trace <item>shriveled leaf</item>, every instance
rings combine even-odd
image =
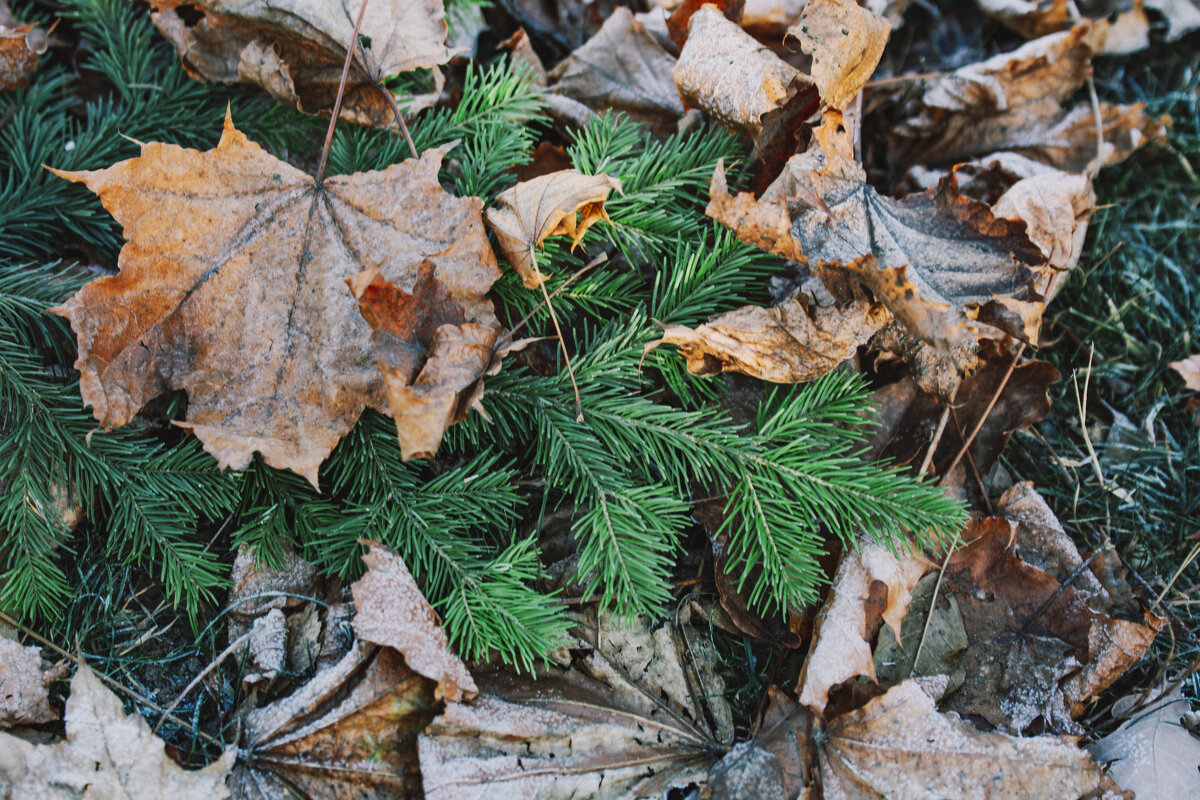
[[[712,375],[726,370],[753,375],[763,380],[778,383],[806,382],[829,372],[854,354],[891,317],[884,306],[859,297],[843,308],[819,306],[809,295],[799,291],[783,304],[769,308],[749,306],[717,316],[696,329],[678,325],[666,326],[661,343],[676,346],[686,359],[689,371],[697,375]]]
[[[279,545],[281,561],[274,565],[260,563],[257,548],[242,546],[234,560],[231,577],[233,584],[229,599],[230,613],[236,617],[250,619],[266,613],[271,609],[291,609],[304,603],[303,595],[312,596],[316,593],[317,572],[315,567],[304,560],[291,544],[284,542]]]
[[[1010,188],[991,206],[997,217],[1025,221],[1028,237],[1037,245],[1053,270],[1044,272],[1042,281],[1036,286],[1037,293],[1048,302],[1058,294],[1082,254],[1090,215],[1095,205],[1095,195],[1089,179],[1085,176],[1052,171],[1022,179]]]
[[[1059,32],[1070,25],[1071,18],[1069,0],[975,0],[982,11],[1027,38],[1035,38]]]
[[[282,800],[299,796],[345,800],[420,796],[420,778],[416,750],[416,736],[435,714],[434,683],[407,668],[402,657],[388,648],[374,648],[356,642],[342,660],[322,671],[292,695],[249,713],[245,718],[241,748],[243,753],[230,778],[230,787],[238,800]]]
[[[198,771],[185,771],[167,756],[163,741],[152,733],[148,724],[136,714],[125,715],[120,699],[102,684],[88,666],[81,665],[73,678],[66,708],[66,739],[57,743],[36,745],[0,732],[0,785],[14,798],[35,798],[39,800],[80,800],[98,798],[160,797],[175,800],[219,800],[230,796],[224,783],[237,755],[237,748],[229,747],[219,760]]]
[[[684,109],[672,77],[675,58],[667,52],[626,7],[617,7],[597,34],[550,72],[551,90],[579,101],[601,114],[608,109],[627,113],[632,117],[650,124],[663,133],[673,133]]]
[[[422,734],[419,747],[425,795],[428,800],[487,797],[491,800],[573,797],[618,798],[665,792],[668,788],[703,781],[726,741],[719,731],[733,732],[728,707],[721,698],[723,685],[712,670],[695,669],[713,657],[703,651],[689,650],[684,633],[671,623],[656,630],[643,617],[622,629],[603,622],[598,629],[578,629],[581,639],[574,648],[591,652],[566,667],[541,668],[534,679],[500,671],[476,673],[481,695],[466,703],[452,703]],[[705,637],[697,635],[691,644],[699,646]],[[717,720],[717,729],[710,728],[709,719]]]
[[[485,212],[487,223],[496,235],[503,256],[518,271],[527,288],[535,289],[541,284],[534,266],[534,249],[540,246],[549,235],[571,235],[573,246],[577,246],[589,227],[598,221],[607,219],[604,203],[612,189],[621,190],[620,181],[605,174],[585,175],[572,168],[541,176],[512,186],[497,197],[494,206]],[[541,273],[543,279],[548,275]]]
[[[417,278],[411,292],[405,292],[383,278],[376,266],[368,269],[348,282],[364,317],[372,328],[371,345],[385,381],[391,414],[395,421],[403,459],[433,457],[447,428],[465,418],[476,395],[473,391],[490,366],[501,331],[499,326],[483,322],[467,322],[463,308],[436,277],[434,264],[426,259],[419,267]]]
[[[287,665],[287,645],[288,627],[283,612],[276,608],[271,610],[265,615],[254,620],[247,643],[247,657],[242,682],[249,685],[272,681]]]
[[[37,68],[39,56],[45,52],[49,42],[46,32],[31,24],[22,24],[13,18],[6,2],[0,1],[0,91],[15,89],[26,84],[27,77]]]
[[[745,131],[753,138],[760,154],[777,147],[789,152],[796,144],[790,135],[816,107],[818,92],[811,80],[758,42],[713,6],[705,5],[691,17],[688,37],[674,70],[675,83],[687,104],[701,109],[726,125]]]
[[[1069,104],[1091,71],[1091,26],[1084,23],[1068,31],[1039,38],[1010,53],[1005,53],[925,82],[919,100],[906,105],[907,116],[891,129],[894,164],[902,170],[913,164],[949,165],[1000,152],[1014,152],[1067,172],[1078,173],[1120,161],[1142,145],[1164,138],[1166,120],[1147,116],[1143,105],[1100,104],[1105,147],[1099,152],[1093,107],[1087,103]]]
[[[361,2],[350,0],[152,0],[152,19],[159,30],[178,49],[186,69],[195,77],[222,83],[247,82],[262,86],[279,101],[310,113],[332,111],[348,44],[352,40]],[[394,125],[394,115],[378,87],[387,76],[418,69],[433,69],[449,60],[452,54],[445,46],[447,28],[442,0],[375,0],[367,5],[340,115],[359,124]],[[426,106],[437,99],[436,93],[417,104]],[[183,8],[202,17],[191,22]]]
[[[433,609],[425,599],[400,556],[378,542],[368,542],[369,551],[362,557],[368,568],[367,573],[351,587],[357,611],[353,628],[360,639],[393,648],[403,655],[408,667],[436,683],[435,698],[439,700],[460,701],[474,695],[478,689],[462,661],[448,649],[448,638]]]
[[[959,194],[953,172],[934,189],[897,200],[883,196],[867,185],[865,171],[853,158],[851,141],[838,112],[828,112],[809,150],[788,160],[783,172],[758,200],[744,192],[735,197],[727,191],[723,168],[719,164],[711,186],[707,214],[733,229],[743,241],[809,264],[836,296],[845,296],[844,281],[862,281],[909,333],[933,349],[937,362],[956,375],[975,368],[977,340],[1007,334],[1028,339],[1039,327],[1043,306],[1031,289],[1047,260],[1025,232],[1025,223],[998,218],[987,205]],[[952,382],[936,380],[935,370],[916,363],[918,380],[932,388],[952,387]]]
[[[867,676],[873,681],[877,680],[870,644],[881,622],[886,624],[898,638],[901,634],[901,624],[911,599],[910,591],[933,565],[920,554],[908,554],[901,558],[882,546],[868,542],[845,551],[826,600],[815,625],[812,644],[801,672],[798,688],[800,702],[818,714],[825,709],[829,692],[835,686],[856,676]]]
[[[58,714],[49,704],[48,690],[52,683],[63,678],[67,674],[65,664],[43,669],[41,649],[35,646],[23,646],[16,641],[0,636],[0,728],[49,722],[58,718]]]
[[[1074,736],[1041,736],[1025,738],[982,732],[955,714],[938,714],[934,699],[919,682],[910,679],[856,710],[838,717],[826,725],[824,743],[820,746],[822,783],[826,800],[946,798],[1004,800],[1076,800],[1100,787],[1102,772],[1087,752],[1079,748]]]
[[[1181,717],[1191,712],[1190,704],[1182,695],[1180,688],[1176,689],[1139,712],[1114,732],[1087,748],[1098,762],[1108,764],[1108,773],[1121,789],[1132,792],[1138,800],[1173,800],[1180,798],[1200,796],[1200,740],[1181,724]]]
[[[1186,359],[1170,363],[1169,366],[1177,372],[1184,380],[1186,386],[1189,390],[1196,391],[1200,391],[1200,354],[1195,354]]]
[[[120,275],[94,280],[54,312],[69,318],[78,338],[81,394],[105,429],[126,424],[148,400],[173,388],[189,392],[187,426],[224,467],[245,468],[256,450],[270,466],[295,470],[316,485],[318,467],[366,408],[387,409],[385,383],[369,347],[370,331],[344,281],[376,266],[385,279],[404,290],[413,286],[425,258],[470,320],[493,322],[492,307],[484,295],[500,273],[484,233],[478,198],[456,198],[443,191],[436,177],[444,150],[434,150],[381,171],[328,178],[321,184],[245,139],[228,118],[218,147],[205,153],[157,142],[143,145],[141,156],[100,171],[57,173],[88,185],[125,229],[128,242],[120,254]]]
[[[787,33],[798,40],[803,51],[812,57],[811,75],[819,90],[822,101],[833,108],[845,110],[861,90],[878,65],[891,29],[890,24],[853,0],[809,0],[796,24]]]

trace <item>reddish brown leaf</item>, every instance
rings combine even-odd
[[[55,311],[69,318],[78,338],[82,394],[105,429],[126,424],[148,400],[173,388],[189,393],[188,426],[223,467],[245,468],[256,450],[270,466],[295,470],[316,484],[317,468],[366,407],[388,409],[385,383],[369,347],[370,329],[344,282],[374,266],[386,280],[403,289],[413,286],[425,259],[469,320],[494,324],[491,305],[484,295],[500,273],[483,231],[479,199],[451,197],[436,180],[443,151],[431,151],[382,171],[327,178],[321,184],[245,139],[228,118],[220,144],[206,153],[157,143],[143,145],[141,156],[100,171],[59,174],[87,184],[124,227],[128,242],[120,254],[120,275],[95,280]]]
[[[13,18],[6,2],[0,1],[0,91],[14,89],[25,85],[27,77],[37,68],[39,56],[45,52],[49,43],[47,33],[31,24],[21,24]]]

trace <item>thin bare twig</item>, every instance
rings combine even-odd
[[[936,429],[919,470],[918,474],[924,474],[928,472],[949,418],[951,407],[956,399],[960,382],[955,388],[951,396],[944,406]]]
[[[979,420],[963,444],[955,458],[946,471],[942,479],[943,483],[958,465],[982,428],[1007,384],[1028,344],[1022,341],[1006,372],[984,411]]]
[[[548,298],[542,301],[519,321],[509,333],[515,337],[516,333],[542,308],[574,282],[592,269],[607,261],[608,257],[607,252],[603,252],[578,271],[572,275],[551,293]]]
[[[531,245],[530,249],[531,263],[541,289],[560,343],[564,359],[572,386],[576,405],[576,421],[583,422],[583,416],[581,399],[576,379],[559,322],[548,292],[545,286],[545,282],[538,266],[534,249]]]
[[[369,0],[363,0],[352,36],[352,40],[349,44],[337,92],[329,126],[325,138],[315,178],[318,186],[321,184],[326,168],[334,132],[339,116],[349,72],[355,50],[358,46],[359,32],[365,16],[365,10]]]
[[[191,681],[168,707],[151,731],[156,733],[168,716],[191,691],[232,653],[248,641],[254,630],[249,630],[227,646],[227,648],[223,651]]]

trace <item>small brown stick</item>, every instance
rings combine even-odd
[[[418,158],[419,156],[417,149],[411,136],[407,125],[391,91],[380,83],[377,87],[384,97],[392,111],[396,119],[403,136],[409,147],[413,158]]]
[[[509,333],[514,336],[528,321],[535,314],[550,301],[574,282],[592,269],[607,261],[609,255],[604,251],[578,271],[572,275],[551,293],[548,298],[542,301],[519,321]]]
[[[329,126],[325,138],[315,178],[318,185],[322,182],[328,159],[334,132],[339,116],[349,71],[358,42],[360,28],[364,19],[368,0],[363,0],[347,52],[337,92]]]
[[[545,282],[538,266],[533,247],[530,247],[531,262],[557,334],[570,380],[573,388],[577,414],[576,421],[583,422],[583,416],[581,398],[576,380],[560,325],[548,292],[545,286]]]
[[[950,73],[943,71],[930,71],[932,72],[916,73],[880,78],[868,81],[863,88],[871,88],[899,83],[910,82],[943,77]]]
[[[153,734],[157,732],[169,715],[186,696],[209,674],[217,667],[232,653],[248,641],[254,630],[250,630],[228,645],[228,647],[223,651],[191,681],[168,707],[152,730]]]
[[[1105,142],[1103,127],[1103,118],[1094,78],[1089,69],[1086,81],[1096,129],[1096,159],[1087,171],[1090,177],[1095,177],[1102,165],[1101,160],[1103,155]],[[1073,20],[1078,21],[1083,19],[1075,0],[1069,0],[1067,6],[1069,14]]]
[[[951,396],[944,406],[938,424],[918,473],[918,475],[927,473],[932,464],[933,459],[949,419],[951,407],[956,399],[960,383],[955,388]]]
[[[945,571],[949,561],[961,541],[961,534],[956,534],[954,540],[948,549],[939,572],[921,636],[907,677],[913,677],[928,634],[930,624],[939,594]]]
[[[1019,360],[1026,348],[1026,343],[1022,342],[1019,347],[1001,381],[979,420],[963,444],[953,461],[947,469],[942,479],[943,484],[958,465],[982,428],[1007,384]]]

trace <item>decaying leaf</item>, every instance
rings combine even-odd
[[[600,220],[607,220],[604,203],[612,189],[621,190],[620,181],[605,174],[585,175],[573,169],[559,171],[516,184],[498,195],[494,205],[485,212],[487,223],[496,235],[503,256],[518,271],[528,289],[536,289],[540,283],[534,263],[534,251],[549,235],[567,235],[572,237],[573,247],[577,245],[591,225]]]
[[[1168,20],[1168,32],[1167,37],[1169,41],[1175,41],[1191,31],[1200,28],[1200,7],[1195,0],[1145,0],[1146,6],[1161,13]]]
[[[282,541],[279,545],[280,562],[275,566],[259,563],[257,548],[250,546],[241,546],[234,561],[231,577],[233,584],[229,598],[230,614],[247,622],[273,609],[291,609],[305,602],[303,597],[316,595],[317,569],[304,560],[291,544]]]
[[[958,374],[975,368],[977,340],[1008,335],[1029,339],[1038,330],[1043,306],[1032,290],[1037,277],[1048,268],[1045,256],[1026,234],[1024,222],[999,219],[988,206],[959,194],[953,172],[934,189],[897,200],[880,195],[867,185],[864,170],[853,158],[851,141],[838,113],[832,110],[815,133],[811,149],[788,160],[783,172],[758,200],[747,193],[730,196],[720,163],[712,182],[707,214],[733,229],[743,241],[808,264],[837,297],[846,280],[862,281],[910,334],[928,344]],[[945,389],[947,381],[931,380],[930,369],[917,370],[917,379],[930,388]]]
[[[1200,796],[1200,740],[1181,724],[1181,718],[1192,710],[1177,686],[1173,691],[1139,712],[1113,733],[1087,748],[1097,761],[1108,764],[1108,773],[1118,786],[1133,793],[1138,800],[1173,800],[1180,798]]]
[[[1196,391],[1200,391],[1200,354],[1195,354],[1184,360],[1169,363],[1170,368],[1174,369],[1184,380],[1186,386],[1189,390]]]
[[[401,654],[409,668],[436,683],[434,699],[456,702],[472,697],[477,691],[474,681],[461,660],[448,649],[448,638],[433,609],[424,598],[401,557],[378,542],[368,542],[369,551],[362,557],[368,569],[366,574],[351,586],[356,606],[354,629],[361,640],[391,647]]]
[[[674,78],[680,94],[688,104],[699,108],[727,125],[745,131],[753,138],[760,153],[777,146],[789,151],[795,146],[790,134],[816,108],[818,92],[811,80],[763,46],[714,6],[706,5],[691,16],[687,41],[674,68]]]
[[[871,646],[880,623],[886,624],[898,639],[901,635],[901,624],[911,599],[910,591],[933,565],[920,554],[906,554],[901,558],[882,546],[868,541],[845,551],[832,583],[830,593],[818,617],[814,630],[814,639],[800,675],[798,689],[800,702],[819,714],[825,709],[830,689],[847,680],[862,675],[877,680]]]
[[[573,797],[624,798],[704,781],[711,766],[732,737],[732,721],[721,695],[723,685],[713,671],[700,667],[712,658],[694,648],[703,646],[703,635],[689,641],[674,623],[655,629],[642,618],[623,628],[603,622],[598,628],[578,628],[581,639],[575,647],[589,652],[566,667],[541,668],[534,679],[502,671],[475,673],[481,695],[466,703],[451,703],[420,737],[419,749],[425,796],[430,800],[487,797],[491,800]]]
[[[409,293],[384,280],[377,267],[371,267],[348,282],[363,315],[372,329],[371,344],[385,382],[390,410],[396,426],[403,459],[433,457],[448,426],[463,420],[474,403],[478,402],[480,381],[493,362],[501,334],[500,326],[484,322],[467,322],[463,308],[436,277],[434,264],[426,259],[418,268],[417,280]]]
[[[1074,737],[1041,736],[1025,738],[982,732],[956,715],[938,713],[934,703],[944,686],[932,683],[937,679],[925,679],[925,683],[910,679],[858,709],[835,718],[825,727],[820,764],[825,800],[880,798],[895,800],[938,797],[947,798],[1005,800],[1076,800],[1100,787],[1103,772],[1087,752],[1079,748]]]
[[[9,728],[17,725],[38,724],[58,719],[58,713],[50,706],[48,694],[50,684],[65,677],[67,673],[66,665],[62,663],[49,668],[43,668],[41,649],[35,646],[23,646],[16,641],[0,635],[0,728]]]
[[[689,371],[697,375],[711,375],[726,371],[750,374],[768,382],[791,383],[812,380],[832,370],[848,358],[891,318],[884,305],[856,296],[848,306],[820,306],[808,293],[798,291],[782,305],[767,308],[749,306],[717,316],[695,329],[677,325],[666,326],[661,343],[675,345],[686,360]]]
[[[247,0],[154,0],[152,18],[159,31],[176,47],[189,74],[205,80],[226,83],[242,81],[259,85],[281,102],[312,114],[332,111],[348,44],[352,39],[361,3],[356,0]],[[433,69],[440,85],[437,66],[449,60],[452,54],[445,46],[447,28],[442,0],[376,0],[367,4],[340,116],[359,124],[395,125],[393,112],[378,88],[385,77],[418,69]],[[408,107],[411,111],[436,101],[438,88],[430,97],[420,98]]]
[[[417,733],[435,716],[434,684],[406,667],[402,656],[389,649],[356,643],[342,660],[322,671],[292,695],[249,713],[243,721],[242,753],[228,783],[238,800],[277,800],[296,797],[327,798],[386,798],[420,796],[420,776],[415,745]]]
[[[321,184],[245,139],[228,118],[218,147],[204,152],[159,143],[143,144],[141,156],[100,171],[57,173],[88,185],[124,227],[128,240],[119,257],[120,275],[94,280],[54,312],[69,318],[77,336],[82,396],[104,428],[126,424],[149,399],[173,388],[188,391],[188,427],[223,467],[245,468],[256,450],[271,467],[292,469],[316,484],[318,466],[366,408],[388,409],[385,386],[369,344],[370,331],[344,281],[373,266],[393,285],[411,289],[426,258],[470,321],[494,320],[486,293],[500,273],[485,236],[478,198],[454,198],[442,189],[436,177],[444,150],[434,150],[381,171],[326,178]]]
[[[254,620],[247,643],[247,658],[242,679],[244,684],[268,683],[287,667],[287,650],[288,627],[283,612],[276,608]]]
[[[947,691],[952,691],[962,684],[964,676],[958,657],[969,644],[955,596],[937,592],[940,581],[937,572],[925,575],[912,590],[912,599],[903,620],[899,638],[887,625],[880,629],[873,657],[877,679],[895,684],[912,677],[949,676]],[[931,606],[935,598],[938,593],[936,605]]]
[[[811,75],[819,90],[822,101],[833,108],[845,110],[870,78],[879,62],[891,29],[890,24],[853,0],[809,0],[795,25],[787,33],[798,40],[803,51],[813,58]]]
[[[1089,103],[1068,104],[1091,72],[1091,25],[1085,24],[1029,42],[1016,50],[926,81],[917,100],[906,105],[907,117],[891,129],[892,142],[889,152],[901,171],[912,164],[950,165],[1001,152],[1014,152],[1067,172],[1080,173],[1122,160],[1139,147],[1164,137],[1167,118],[1155,119],[1145,114],[1144,105],[1100,104],[1105,146],[1099,153],[1094,112]]]
[[[37,67],[39,56],[45,52],[48,46],[49,40],[46,32],[31,24],[22,24],[15,20],[6,2],[0,1],[0,91],[15,89],[25,84],[27,78]]]
[[[628,8],[622,6],[615,9],[598,33],[550,72],[551,90],[579,101],[596,111],[622,111],[634,118],[649,123],[662,133],[673,133],[684,110],[672,77],[675,60],[644,27]]]
[[[178,800],[219,800],[230,796],[224,782],[238,751],[230,746],[219,760],[199,771],[185,771],[166,755],[163,741],[154,735],[145,721],[136,714],[125,715],[120,698],[107,689],[86,665],[81,665],[73,678],[66,706],[66,739],[57,743],[36,745],[0,732],[0,789],[6,789],[9,797],[45,800],[78,800],[108,798],[157,797]]]

